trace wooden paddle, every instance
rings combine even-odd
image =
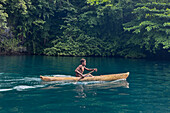
[[[94,70],[84,75],[83,78],[81,76],[80,79],[77,80],[76,83],[85,77],[94,72]]]
[[[84,75],[84,77],[85,77],[94,72],[94,70]]]

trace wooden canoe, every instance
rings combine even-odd
[[[90,77],[86,77],[80,80],[81,81],[112,81],[120,79],[125,79],[129,76],[129,72],[126,73],[114,74],[103,75]],[[76,81],[81,77],[54,77],[44,76],[40,76],[40,78],[44,81]]]

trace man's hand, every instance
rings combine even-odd
[[[97,72],[97,68],[92,69]]]

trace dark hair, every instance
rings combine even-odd
[[[84,63],[82,62],[86,61],[83,57],[80,61],[80,63]]]

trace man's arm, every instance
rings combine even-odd
[[[97,68],[91,69],[84,67],[85,70],[90,71],[96,71],[97,73]]]

